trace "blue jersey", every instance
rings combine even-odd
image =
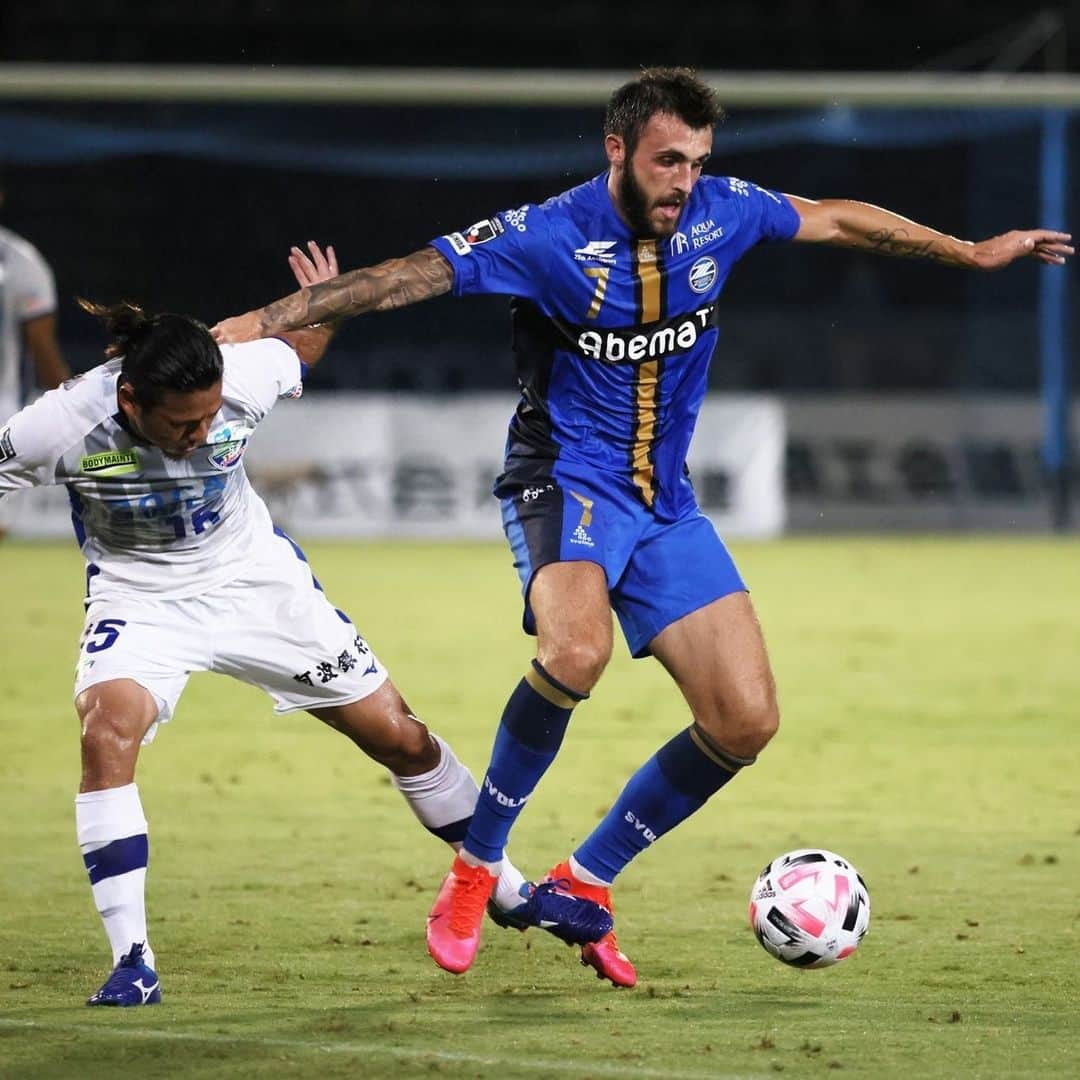
[[[513,341],[522,398],[511,424],[507,448],[507,476],[526,484],[542,477],[553,461],[628,481],[640,499],[660,520],[673,520],[695,502],[684,462],[706,389],[708,366],[716,344],[718,295],[733,265],[746,251],[762,241],[792,239],[801,220],[786,197],[739,179],[703,176],[694,187],[672,237],[637,238],[617,214],[607,190],[607,173],[538,205],[525,205],[431,242],[454,268],[454,294],[505,294],[512,297]]]

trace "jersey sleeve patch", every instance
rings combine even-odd
[[[10,427],[6,427],[0,435],[0,463],[13,459],[15,456],[15,452]]]
[[[437,237],[430,244],[447,258],[454,271],[454,295],[485,294],[502,294],[534,299],[542,292],[554,252],[550,228],[530,229],[540,212],[538,208],[525,205],[481,220],[462,230]],[[539,223],[545,220],[541,214]]]

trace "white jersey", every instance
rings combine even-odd
[[[50,314],[56,310],[56,295],[53,275],[48,265],[33,245],[9,230],[0,227],[0,423],[16,410],[22,402],[20,378],[24,322]]]
[[[67,485],[76,535],[86,559],[89,598],[152,593],[165,599],[191,596],[232,580],[274,537],[269,511],[250,485],[241,461],[249,438],[280,396],[300,396],[301,365],[295,351],[281,339],[267,339],[223,348],[223,404],[210,427],[206,443],[180,461],[135,437],[122,424],[116,393],[121,360],[107,362],[49,392],[11,418],[0,434],[0,495],[24,487],[55,484]]]

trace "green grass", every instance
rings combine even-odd
[[[436,970],[423,948],[424,917],[449,855],[420,829],[380,772],[338,736],[303,714],[277,719],[259,693],[216,676],[194,676],[176,717],[143,753],[138,780],[151,826],[150,912],[165,1001],[157,1009],[87,1010],[81,1002],[106,974],[108,955],[74,840],[72,804],[80,762],[69,688],[81,621],[82,564],[70,547],[0,546],[6,638],[0,685],[0,1076],[260,1076],[734,1077],[739,1076],[1034,1077],[1080,1075],[1080,554],[1075,543],[1040,540],[795,540],[736,549],[764,622],[781,690],[784,720],[779,738],[753,769],[626,871],[617,889],[620,940],[638,965],[640,984],[630,993],[600,983],[552,938],[488,928],[474,970],[459,979]],[[309,554],[330,596],[354,617],[413,706],[479,773],[504,701],[532,653],[520,630],[515,577],[500,546],[309,546]],[[630,661],[622,646],[592,700],[576,713],[566,747],[519,823],[511,852],[527,872],[540,874],[591,828],[635,766],[688,720],[680,699],[656,663]],[[746,899],[757,870],[776,853],[805,844],[836,849],[857,864],[872,890],[871,931],[857,954],[834,969],[791,971],[765,955],[746,926]]]

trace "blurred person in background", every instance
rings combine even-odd
[[[31,243],[12,231],[0,225],[0,423],[27,403],[35,387],[45,390],[54,389],[70,376],[56,338],[56,292],[53,274],[47,262]],[[27,385],[24,367],[27,354],[31,360],[34,386]],[[0,507],[0,540],[5,536],[9,521]],[[0,212],[3,208],[5,194],[2,174],[0,177]]]
[[[845,199],[812,200],[780,193],[734,177],[703,175],[722,110],[711,89],[686,68],[647,70],[612,94],[604,121],[608,171],[539,205],[522,205],[435,240],[412,255],[347,273],[215,326],[218,341],[247,341],[326,319],[396,308],[443,294],[495,293],[512,296],[513,344],[522,396],[509,430],[504,471],[494,486],[524,592],[524,629],[538,636],[537,654],[505,706],[471,826],[428,918],[428,948],[437,963],[454,973],[468,969],[477,950],[486,899],[496,886],[510,829],[559,750],[574,708],[588,697],[611,658],[613,609],[633,656],[659,659],[683,694],[693,720],[639,768],[595,830],[547,877],[611,910],[610,886],[629,861],[687,818],[754,761],[778,729],[779,711],[771,666],[748,591],[725,546],[698,506],[685,461],[718,337],[719,294],[735,262],[759,243],[802,241],[971,269],[996,270],[1024,257],[1059,266],[1073,251],[1067,234],[1043,229],[1010,232],[975,243],[962,241],[875,206]],[[582,948],[582,961],[618,986],[634,986],[637,974],[612,933]]]
[[[139,751],[173,715],[192,671],[216,671],[260,688],[273,699],[277,714],[305,710],[344,735],[388,772],[423,826],[456,849],[463,839],[478,798],[477,783],[447,745],[416,718],[348,617],[328,601],[299,547],[277,527],[244,473],[243,458],[249,439],[280,397],[299,397],[306,367],[321,359],[334,326],[308,327],[249,344],[219,347],[203,324],[182,314],[149,315],[128,302],[108,307],[83,302],[83,308],[104,320],[111,338],[107,362],[47,393],[0,427],[0,493],[47,484],[67,485],[77,537],[86,560],[86,613],[75,682],[75,705],[81,727],[82,780],[76,802],[77,838],[112,952],[114,969],[87,1005],[141,1006],[162,1000],[155,958],[147,933],[145,882],[149,854],[148,827],[135,777]],[[507,860],[495,901],[519,918],[579,945],[611,930],[611,916],[597,905],[546,885],[532,887]],[[300,285],[313,284],[338,272],[333,253],[313,248],[311,259],[297,253],[290,260]]]

